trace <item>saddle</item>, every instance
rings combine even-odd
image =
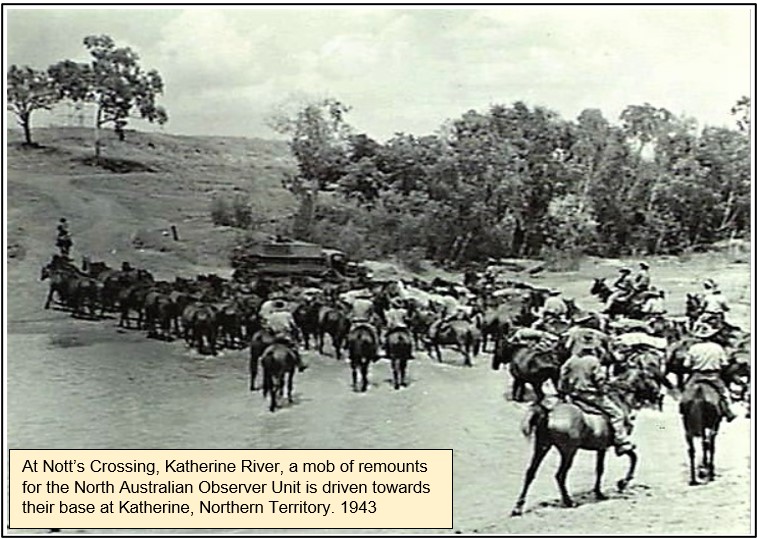
[[[351,324],[350,333],[354,332],[356,330],[361,328],[368,329],[374,337],[377,335],[377,331],[374,325],[369,322],[365,321],[356,321]]]

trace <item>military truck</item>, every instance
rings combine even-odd
[[[368,272],[366,268],[350,260],[344,252],[333,249],[327,249],[317,244],[295,241],[274,241],[272,242],[261,242],[237,247],[231,257],[232,265],[238,275],[242,275],[246,278],[259,277],[277,278],[284,277],[345,278],[368,277]]]

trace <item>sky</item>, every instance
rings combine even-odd
[[[276,110],[312,99],[334,97],[352,107],[347,120],[357,130],[383,142],[397,132],[423,135],[432,133],[445,122],[473,109],[484,112],[493,104],[511,104],[516,101],[548,107],[570,121],[586,108],[599,108],[613,124],[626,105],[647,103],[698,119],[700,125],[736,126],[730,110],[740,96],[751,95],[754,8],[750,6],[533,6],[470,8],[389,8],[373,7],[199,8],[188,5],[170,9],[123,8],[5,8],[6,65],[17,64],[42,69],[62,59],[90,60],[81,40],[87,35],[109,34],[119,46],[129,46],[137,52],[145,69],[158,69],[166,88],[159,101],[168,111],[169,121],[163,129],[174,134],[273,137],[267,121]],[[32,117],[37,126],[54,120]]]

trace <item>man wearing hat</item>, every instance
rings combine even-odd
[[[558,394],[562,396],[569,396],[577,400],[583,401],[596,407],[608,416],[613,431],[613,443],[617,455],[622,455],[634,450],[635,446],[628,439],[630,433],[627,426],[628,422],[625,412],[621,407],[605,394],[604,385],[606,378],[606,372],[598,356],[587,353],[573,355],[561,366],[558,387]]]
[[[408,331],[408,326],[407,322],[408,314],[407,310],[402,299],[398,298],[391,299],[390,307],[384,313],[386,321],[386,332],[385,336],[396,330]],[[412,360],[412,355],[410,357]]]
[[[610,295],[607,300],[606,305],[605,312],[609,313],[615,302],[622,299],[627,300],[634,293],[634,286],[631,277],[631,269],[627,267],[623,267],[619,269],[619,276],[612,285],[615,290]]]
[[[684,367],[689,368],[692,373],[686,384],[686,389],[693,388],[695,383],[703,382],[709,384],[717,390],[721,398],[721,411],[728,422],[732,421],[736,416],[730,408],[730,397],[728,389],[721,377],[721,372],[728,362],[728,355],[724,348],[711,339],[718,333],[718,329],[704,322],[698,322],[692,332],[695,338],[701,341],[690,347],[684,361]]]
[[[61,218],[57,227],[57,234],[56,245],[59,249],[62,256],[68,257],[72,244],[72,240],[69,232],[67,220],[65,218]]]
[[[540,318],[545,319],[549,318],[560,319],[565,319],[568,312],[568,306],[563,298],[559,289],[550,289],[547,293],[548,295],[542,308]]]
[[[639,270],[633,279],[633,288],[636,293],[642,293],[647,291],[650,287],[651,281],[649,273],[649,265],[643,261],[639,263]]]
[[[566,333],[565,348],[571,356],[589,354],[597,356],[602,359],[606,358],[609,354],[609,336],[601,330],[587,326],[593,322],[593,317],[589,312],[583,316],[575,319],[574,324]]]
[[[663,315],[667,312],[664,301],[665,297],[664,291],[658,290],[654,287],[651,287],[648,291],[644,302],[641,307],[641,311],[645,318],[655,318]]]
[[[378,345],[379,341],[378,332],[374,323],[376,316],[374,304],[371,298],[370,292],[366,292],[356,297],[351,305],[349,318],[352,325],[362,324],[371,331],[375,343]]]
[[[703,298],[703,312],[699,320],[704,321],[712,320],[721,326],[725,321],[725,315],[730,309],[717,284],[711,279],[707,279],[702,283],[706,293]]]
[[[290,311],[288,303],[282,298],[274,298],[267,301],[261,307],[259,313],[263,327],[267,330],[274,336],[275,340],[291,347],[297,358],[298,371],[302,372],[308,367],[303,362],[297,346],[299,338],[300,332],[293,315]]]

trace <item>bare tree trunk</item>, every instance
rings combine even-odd
[[[101,124],[102,112],[101,108],[98,103],[98,105],[96,108],[96,112],[94,134],[94,138],[95,160],[96,164],[100,164],[101,147],[100,138],[100,128]]]
[[[31,136],[30,119],[30,113],[26,113],[21,118],[21,122],[23,127],[25,139],[25,145],[33,145]]]

